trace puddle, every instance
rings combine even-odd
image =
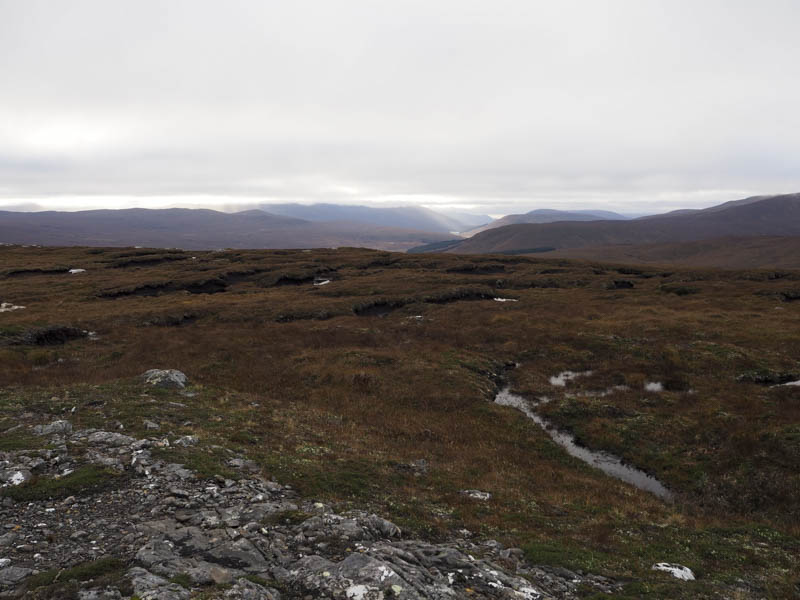
[[[672,500],[673,494],[658,480],[642,471],[624,464],[619,458],[606,452],[591,450],[577,444],[573,435],[556,429],[551,423],[536,413],[533,408],[539,403],[531,403],[521,396],[511,393],[508,386],[496,394],[495,401],[499,405],[512,407],[518,409],[548,433],[551,438],[571,455],[598,469],[611,476],[631,484],[640,489],[650,492],[667,501]]]
[[[551,376],[549,379],[550,384],[554,386],[560,387],[564,387],[566,384],[566,382],[581,376],[588,376],[592,374],[592,371],[587,371],[578,372],[568,371],[564,371],[555,376]]]
[[[4,302],[0,304],[0,312],[9,312],[22,309],[26,308],[24,306],[11,304],[13,303]]]
[[[800,380],[796,380],[798,381],[793,381],[782,384],[775,385],[770,387],[779,387],[792,386],[796,386],[800,387]],[[19,308],[25,308],[23,307],[16,307]]]
[[[620,392],[627,391],[631,388],[625,385],[616,385],[604,390],[597,390],[581,391],[574,393],[565,393],[565,397],[570,398],[602,398]],[[540,398],[540,404],[542,403]]]

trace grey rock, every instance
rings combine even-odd
[[[150,420],[144,420],[143,424],[147,430],[151,430],[156,431],[160,430],[160,425]]]
[[[225,600],[280,600],[280,595],[278,591],[272,588],[267,588],[245,579],[239,579],[231,588],[225,591],[224,596]]]
[[[188,600],[191,595],[190,591],[177,584],[173,584],[164,578],[156,575],[138,567],[134,567],[127,572],[131,579],[135,595],[136,595],[142,600]]]
[[[33,573],[33,570],[28,568],[13,566],[7,566],[7,567],[0,569],[0,586],[10,586],[15,585],[20,582],[26,577]]]
[[[376,515],[370,515],[367,519],[368,526],[381,537],[388,538],[396,538],[400,537],[402,533],[400,528],[393,523]]]
[[[652,566],[652,570],[658,570],[668,572],[674,577],[686,581],[691,581],[696,579],[691,569],[682,565],[674,563],[663,563],[657,563]]]
[[[64,420],[57,420],[45,425],[40,425],[34,426],[33,430],[34,434],[43,436],[56,434],[65,435],[72,433],[73,428],[71,422]]]
[[[461,490],[461,494],[466,496],[472,499],[482,501],[488,501],[491,497],[491,493],[483,491],[471,489]]]
[[[97,431],[88,436],[87,441],[92,444],[115,447],[130,446],[135,440],[131,437],[120,433],[103,431]]]
[[[32,475],[31,471],[26,468],[14,468],[0,471],[0,481],[8,485],[15,486],[19,485],[31,479]]]
[[[155,369],[150,369],[141,375],[145,383],[156,387],[181,389],[186,387],[188,380],[185,374],[178,370],[172,369],[165,370]]]
[[[250,541],[245,538],[241,538],[237,540],[222,544],[208,551],[206,555],[208,559],[229,568],[241,569],[251,573],[259,573],[267,571],[269,566],[263,556],[255,546]]]
[[[79,590],[78,595],[78,600],[122,600],[123,597],[119,589],[109,587],[104,589],[96,588],[85,590]]]
[[[234,468],[247,470],[252,472],[256,472],[260,470],[259,466],[254,461],[245,459],[238,458],[234,458],[227,461],[228,466],[230,466]]]
[[[172,444],[176,446],[186,447],[193,446],[197,444],[199,440],[196,436],[187,435],[189,436],[183,436],[177,439]]]

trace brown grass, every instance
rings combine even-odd
[[[88,426],[116,417],[135,431],[144,417],[157,417],[173,433],[199,433],[206,444],[223,443],[243,450],[270,474],[318,498],[371,506],[421,535],[440,537],[462,528],[529,548],[531,554],[614,574],[650,578],[649,565],[656,560],[684,561],[719,582],[735,569],[777,582],[771,571],[796,566],[800,475],[800,390],[736,382],[736,375],[749,370],[800,371],[800,303],[782,302],[779,291],[798,283],[796,271],[777,277],[766,271],[663,270],[511,257],[405,255],[352,249],[303,251],[234,251],[160,255],[117,250],[2,247],[0,259],[8,272],[68,265],[88,269],[85,274],[35,273],[2,277],[3,300],[28,307],[2,316],[0,327],[10,335],[55,323],[99,332],[100,340],[78,339],[56,347],[0,346],[2,397],[8,415],[22,407],[48,413],[102,396],[105,407],[75,413]],[[522,365],[504,374],[524,395],[554,398],[542,411],[590,446],[607,449],[656,474],[679,495],[671,506],[572,460],[517,412],[489,403],[506,363]],[[198,398],[176,397],[187,409],[140,402],[141,387],[132,379],[148,368],[178,368],[201,386]],[[566,369],[594,371],[561,391],[549,385],[549,376]],[[395,309],[385,317],[356,315],[357,308],[386,301]],[[163,283],[156,295],[107,297],[108,290],[130,290]],[[745,549],[767,539],[772,566],[764,566]],[[224,281],[220,293],[191,293],[186,283]],[[475,502],[458,493],[468,487],[493,492],[490,504]],[[429,473],[417,477],[401,466],[422,457],[430,463]],[[579,395],[623,383],[631,389],[604,398]],[[634,289],[608,290],[608,283],[623,278],[634,281]],[[655,394],[642,390],[646,381],[662,381],[668,390]],[[333,282],[316,288],[308,279],[320,272]],[[482,295],[518,298],[511,304],[476,298]],[[692,287],[692,294],[665,293],[664,288]]]

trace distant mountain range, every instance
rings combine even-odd
[[[573,257],[601,258],[613,246],[618,248],[611,254],[619,255],[619,246],[637,246],[659,244],[674,244],[724,238],[736,238],[800,236],[800,193],[785,195],[752,197],[701,210],[686,210],[629,220],[577,221],[513,224],[485,230],[468,239],[439,242],[427,251],[464,253],[522,253],[563,251]],[[424,246],[411,251],[426,251]]]
[[[474,215],[462,212],[447,215],[419,206],[393,207],[382,208],[354,205],[320,204],[305,205],[301,204],[262,204],[259,208],[272,214],[301,219],[313,222],[332,222],[341,221],[424,231],[452,233],[463,231],[492,221],[489,215]]]
[[[463,236],[470,237],[485,230],[499,228],[508,225],[528,223],[548,223],[566,221],[629,220],[629,218],[620,214],[608,211],[592,210],[565,211],[549,209],[536,209],[523,214],[514,214],[508,215],[470,230],[462,232]]]
[[[24,212],[0,211],[0,243],[59,245],[175,247],[187,249],[242,248],[301,248],[354,246],[397,251],[422,252],[536,254],[619,262],[682,263],[696,266],[800,268],[800,194],[751,197],[700,210],[683,210],[633,219],[608,211],[563,211],[540,209],[519,215],[510,215],[476,228],[474,222],[491,218],[486,215],[446,215],[421,207],[380,208],[326,204],[306,205],[293,204],[265,205],[277,212],[254,210],[228,213],[205,209],[144,209]],[[473,236],[466,239],[451,232],[462,230]]]
[[[437,231],[421,231],[399,226],[384,226],[345,221],[317,222],[255,210],[227,213],[204,209],[124,209],[68,212],[20,212],[0,211],[0,243],[35,244],[47,245],[124,246],[175,247],[187,249],[242,248],[302,248],[352,246],[401,251],[411,247],[443,240],[453,236]]]

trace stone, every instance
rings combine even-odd
[[[220,567],[214,566],[209,569],[209,574],[211,579],[215,584],[219,585],[223,585],[231,583],[233,577],[230,571]]]
[[[173,442],[173,445],[183,447],[188,447],[196,445],[199,441],[197,437],[189,435],[180,437]]]
[[[163,370],[159,369],[151,369],[143,373],[141,377],[146,384],[156,387],[167,388],[182,389],[186,386],[188,379],[185,374],[178,370],[172,369]]]
[[[227,600],[280,600],[280,595],[278,591],[272,588],[267,588],[246,579],[241,578],[229,589],[225,591],[224,598]]]
[[[190,591],[177,584],[170,583],[167,579],[153,574],[139,567],[134,567],[128,571],[128,575],[131,579],[135,595],[142,600],[188,600],[191,595]]]
[[[120,433],[103,431],[97,431],[88,436],[87,441],[92,444],[117,447],[126,446],[130,446],[135,440],[131,437]]]
[[[66,420],[57,420],[45,425],[38,425],[34,426],[33,431],[35,435],[54,435],[52,434],[67,435],[73,432],[72,424]]]
[[[143,424],[147,430],[151,430],[156,431],[160,430],[160,426],[159,424],[149,420],[144,420]]]
[[[7,567],[0,569],[0,586],[8,586],[15,585],[20,582],[26,577],[33,573],[31,569],[13,566],[7,566]]]
[[[123,596],[119,590],[115,588],[108,587],[103,589],[96,588],[85,590],[79,590],[78,595],[78,600],[122,600]]]
[[[469,490],[461,490],[461,494],[466,496],[472,499],[482,501],[487,501],[491,499],[491,493],[478,490],[467,489]]]
[[[0,481],[12,486],[17,486],[31,479],[32,475],[31,471],[25,468],[17,468],[1,471],[0,472]]]
[[[651,568],[653,570],[658,570],[670,573],[674,577],[686,581],[691,581],[695,580],[694,572],[687,567],[678,564],[661,562],[663,563],[655,563]]]

